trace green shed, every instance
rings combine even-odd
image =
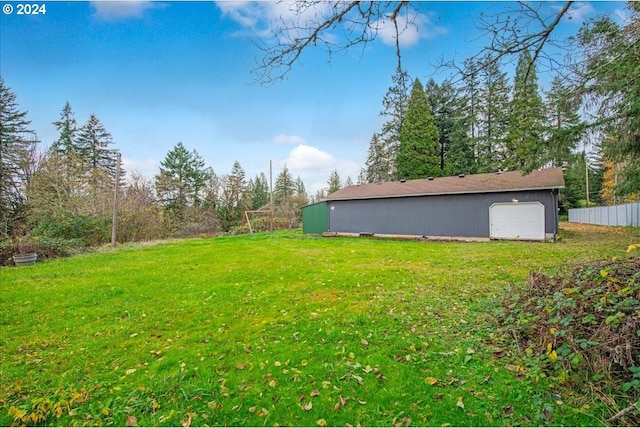
[[[329,230],[329,225],[328,206],[326,201],[322,201],[303,207],[302,210],[303,233],[308,234],[321,234]]]

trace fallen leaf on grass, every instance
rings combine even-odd
[[[396,422],[395,417],[393,423],[394,427],[406,427],[410,426],[411,422],[411,420],[409,417],[405,416],[404,416],[401,421]]]
[[[327,423],[325,419],[320,419],[316,421],[316,424],[322,427],[324,427],[328,424]]]
[[[457,400],[456,406],[462,409],[466,408],[465,407],[463,401],[463,397],[458,397],[458,402]]]
[[[518,365],[508,364],[506,366],[505,364],[505,369],[518,373],[521,373],[525,371],[524,367]]]
[[[133,427],[137,426],[137,418],[134,416],[131,415],[127,417],[125,425],[127,427]]]
[[[313,407],[313,406],[312,402],[309,402],[302,405],[303,410],[310,411]]]
[[[338,410],[342,407],[346,405],[346,399],[341,396],[340,395],[339,400],[334,406],[334,410]]]
[[[182,422],[182,427],[184,428],[188,428],[191,426],[193,415],[194,417],[194,413],[189,412],[186,417]]]
[[[316,389],[311,392],[311,396],[313,397],[318,396],[320,395],[320,391]]]
[[[136,369],[129,369],[125,371],[125,374],[128,375],[132,374],[136,372]]]
[[[432,377],[428,377],[424,380],[430,385],[434,385],[438,383],[438,380],[436,378]]]
[[[502,410],[505,415],[509,415],[513,413],[514,411],[514,409],[512,405],[510,405],[502,408]]]

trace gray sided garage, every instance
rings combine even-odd
[[[330,195],[325,199],[329,222],[321,227],[329,232],[358,234],[403,235],[434,237],[450,237],[537,240],[554,239],[558,231],[558,189],[565,187],[561,168],[552,168],[525,175],[517,171],[497,173],[357,185],[344,188]],[[316,227],[312,233],[319,233]]]

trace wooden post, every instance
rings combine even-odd
[[[272,160],[270,160],[270,232],[273,232],[273,191],[272,172]]]
[[[112,219],[112,227],[111,244],[114,249],[116,246],[117,231],[118,215],[119,191],[120,169],[120,164],[121,156],[119,152],[117,152],[116,161],[116,172],[114,188],[114,199]]]

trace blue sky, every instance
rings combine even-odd
[[[251,71],[262,53],[253,43],[260,37],[269,41],[269,22],[289,18],[288,4],[271,2],[185,2],[179,1],[45,2],[47,14],[36,16],[17,15],[18,2],[2,2],[14,6],[13,14],[0,13],[0,74],[16,95],[20,109],[25,110],[43,145],[49,145],[59,136],[53,124],[68,100],[80,126],[94,113],[113,136],[114,147],[121,151],[126,169],[152,177],[168,151],[180,140],[189,150],[196,150],[218,175],[227,174],[237,159],[251,178],[262,171],[268,174],[269,160],[274,161],[274,177],[285,163],[294,177],[301,176],[311,194],[324,185],[331,171],[336,168],[343,179],[350,175],[354,181],[365,161],[371,134],[380,130],[384,118],[378,116],[396,64],[394,43],[386,30],[370,45],[334,55],[331,60],[321,50],[307,50],[285,80],[267,86],[256,85]],[[403,35],[403,64],[413,78],[442,80],[446,76],[437,74],[434,66],[440,57],[461,61],[477,52],[482,45],[475,26],[480,13],[496,12],[511,4],[500,2],[451,2],[420,2],[417,28],[408,28]],[[570,18],[563,20],[559,31],[574,35],[583,21],[600,13],[616,14],[625,8],[622,2],[575,3]],[[551,14],[561,3],[547,2],[542,7]]]

